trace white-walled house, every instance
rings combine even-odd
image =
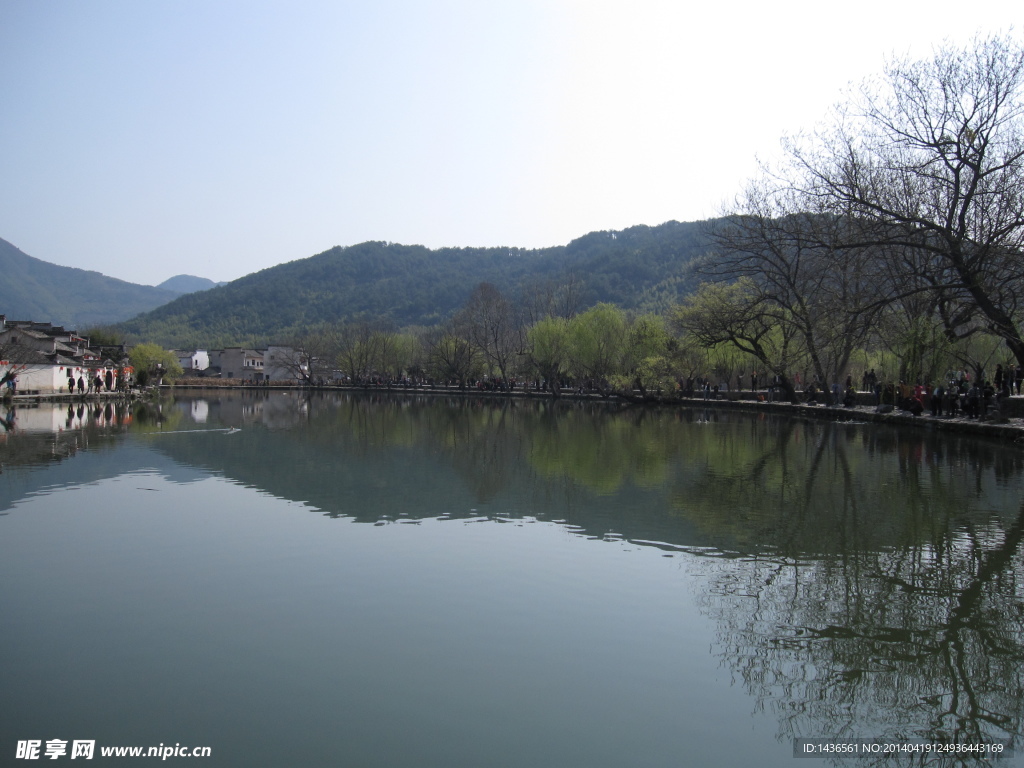
[[[273,345],[267,347],[264,353],[264,373],[267,380],[274,381],[303,381],[307,378],[309,369],[308,362],[303,354],[288,346]]]
[[[205,371],[211,366],[210,354],[205,350],[198,349],[191,352],[183,351],[178,351],[175,353],[179,363],[184,371]]]
[[[74,333],[48,324],[28,321],[8,321],[4,315],[0,315],[0,379],[6,380],[13,377],[17,392],[46,394],[68,393],[72,381],[76,389],[80,377],[86,389],[98,374],[104,382],[104,388],[115,389],[120,369],[109,360],[102,360],[86,346],[85,340]]]

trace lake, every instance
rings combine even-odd
[[[147,762],[100,755],[103,747],[210,748],[197,766],[793,766],[795,738],[1016,747],[999,765],[1021,765],[1024,706],[1024,450],[1013,445],[876,425],[805,421],[744,412],[461,397],[205,391],[151,405],[0,407],[0,616],[0,764],[20,764],[35,741],[40,759],[71,760],[75,741],[92,742],[99,763]],[[809,757],[795,765],[920,765],[906,752],[896,757]],[[931,753],[928,765],[982,765],[981,752]]]

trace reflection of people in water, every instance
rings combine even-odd
[[[9,410],[2,421],[0,421],[6,432],[14,429],[16,417],[16,409],[12,407]]]

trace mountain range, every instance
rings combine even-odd
[[[173,277],[156,287],[131,283],[96,272],[52,264],[29,256],[7,241],[0,239],[0,312],[10,319],[42,321],[80,330],[125,320],[169,302],[186,293],[210,288],[218,285],[209,279],[183,275]]]
[[[142,339],[177,347],[216,347],[239,344],[256,346],[285,339],[307,327],[351,319],[385,320],[397,327],[430,326],[439,323],[462,307],[480,282],[491,283],[512,300],[524,301],[549,287],[570,282],[577,286],[580,310],[599,302],[612,302],[627,310],[658,311],[666,309],[695,287],[687,269],[693,259],[709,251],[705,224],[670,222],[654,227],[638,226],[621,231],[593,232],[562,246],[531,250],[503,247],[429,249],[423,246],[371,241],[347,247],[336,247],[319,254],[256,272],[209,291],[189,294],[116,326],[130,340]]]
[[[134,285],[93,272],[57,266],[30,257],[0,239],[0,311],[11,317],[39,319],[80,328],[112,324],[128,341],[153,341],[168,347],[214,347],[263,344],[283,340],[309,326],[359,318],[389,321],[398,327],[435,325],[459,310],[479,283],[490,282],[511,299],[526,301],[531,294],[569,281],[577,287],[580,309],[603,301],[639,311],[663,311],[695,287],[686,269],[692,260],[708,251],[707,224],[671,222],[652,227],[641,225],[618,231],[593,232],[562,246],[530,250],[506,247],[429,249],[423,246],[373,241],[346,247],[337,247],[307,258],[281,264],[224,284],[182,275],[155,287]]]

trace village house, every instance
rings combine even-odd
[[[252,349],[237,347],[231,347],[220,350],[219,363],[222,377],[230,379],[238,378],[244,380],[261,381],[265,379],[264,370],[264,357],[262,352]]]
[[[192,351],[177,350],[173,351],[183,371],[187,375],[201,375],[211,367],[211,362],[210,353],[206,350],[197,349]]]
[[[309,369],[308,362],[303,354],[287,346],[274,345],[268,346],[264,354],[264,371],[267,380],[287,382],[296,381],[302,381],[307,378]]]
[[[68,392],[72,382],[76,385],[81,378],[84,385],[88,389],[98,375],[105,389],[116,389],[118,378],[128,370],[89,348],[88,340],[72,331],[43,322],[8,320],[5,315],[0,315],[0,378],[6,383],[12,379],[18,392],[47,394]]]
[[[291,347],[279,345],[271,345],[264,349],[253,349],[233,347],[218,350],[212,349],[206,352],[208,363],[204,375],[218,375],[223,378],[265,382],[286,382],[303,381],[309,368],[303,357]],[[185,359],[179,357],[184,368]]]

